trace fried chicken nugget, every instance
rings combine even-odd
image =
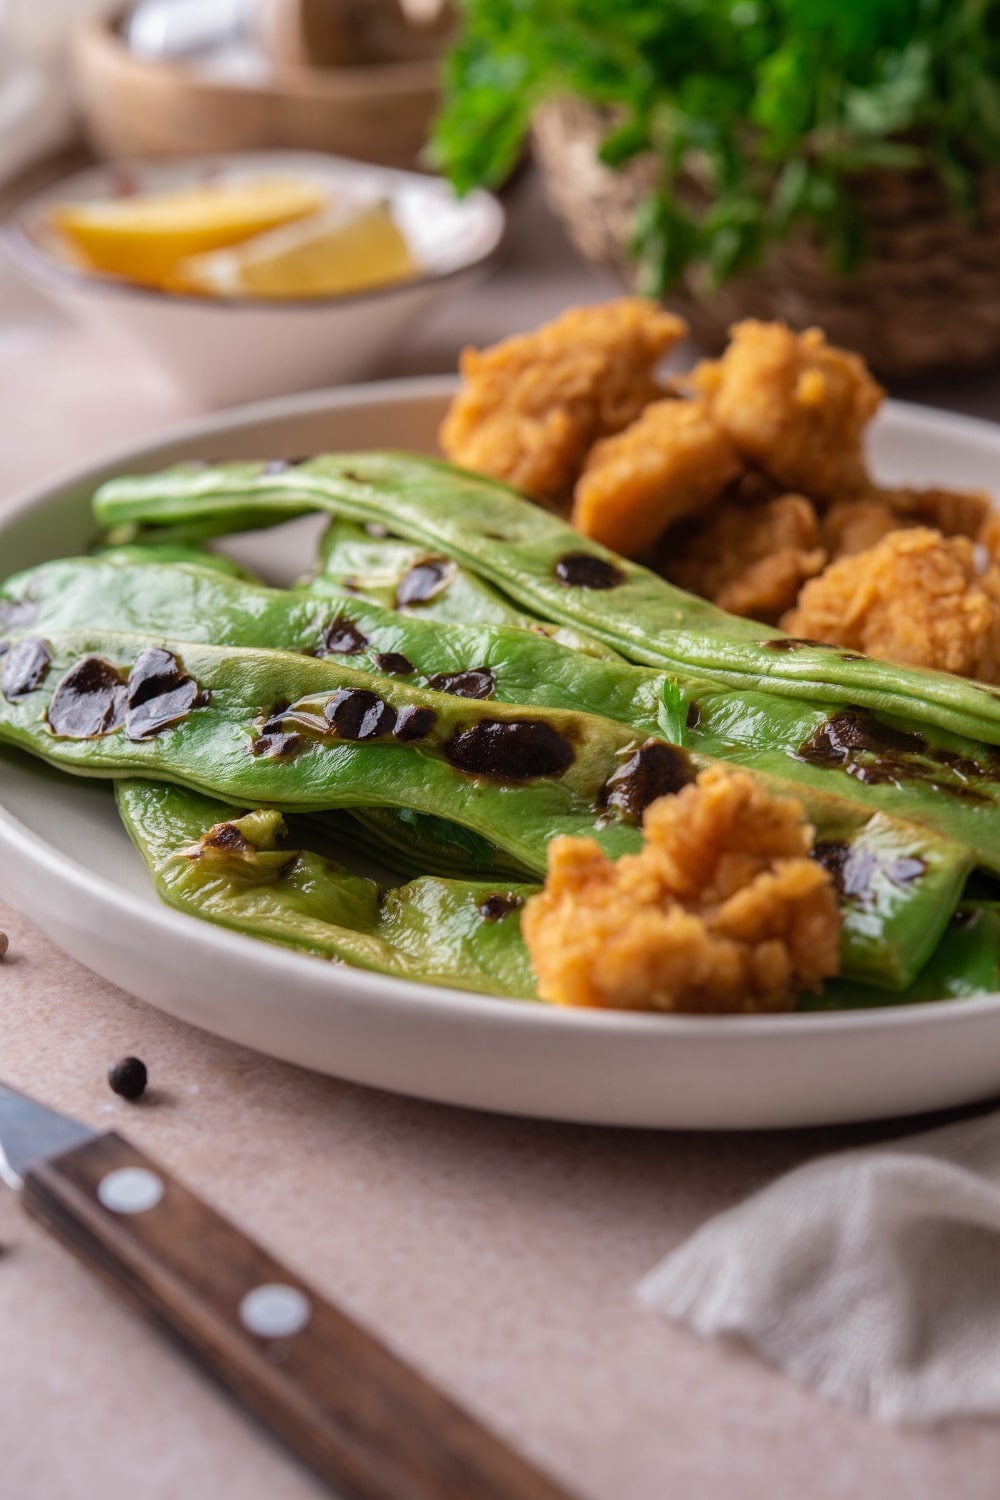
[[[991,502],[984,492],[951,491],[939,488],[917,489],[873,487],[863,495],[836,501],[822,518],[823,541],[833,559],[867,550],[892,531],[917,526],[931,527],[947,536],[960,535],[976,539],[985,530]]]
[[[626,427],[646,405],[664,393],[653,373],[658,362],[688,332],[685,322],[643,298],[623,298],[601,305],[571,309],[554,321],[530,333],[515,336],[485,350],[466,349],[461,356],[462,388],[453,400],[440,430],[440,443],[447,457],[457,464],[503,479],[537,500],[555,506],[567,501],[592,442]]]
[[[730,344],[719,361],[704,362],[694,370],[690,383],[707,397],[713,416],[745,458],[759,465],[784,488],[826,501],[863,487],[866,481],[861,434],[879,406],[884,393],[859,357],[828,345],[820,329],[810,329],[797,336],[785,324],[747,320],[733,326]]]
[[[782,614],[793,606],[803,583],[821,572],[829,558],[821,542],[818,517],[810,501],[796,494],[748,503],[735,497],[723,501],[706,523],[682,525],[670,530],[658,552],[657,567],[675,585],[709,600],[730,612],[775,625]]]
[[[632,558],[646,553],[671,522],[699,510],[714,501],[743,468],[733,443],[712,419],[705,401],[668,399],[649,404],[636,421],[619,434],[597,443],[588,456],[585,469],[575,487],[572,522],[581,532]]]
[[[759,1012],[791,1009],[801,991],[815,988],[839,970],[840,913],[830,873],[809,857],[813,834],[798,800],[772,797],[748,773],[712,767],[676,795],[659,799],[647,809],[644,820],[645,844],[641,852],[610,861],[594,840],[562,837],[549,845],[549,870],[544,890],[529,900],[521,917],[542,999],[561,1005],[682,1012]]]
[[[994,565],[977,575],[973,543],[965,537],[946,538],[928,527],[892,531],[872,548],[836,562],[803,588],[797,607],[782,618],[781,627],[794,636],[826,642],[903,664],[939,669],[990,683],[1000,682],[1000,569]]]

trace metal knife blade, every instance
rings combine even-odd
[[[88,1126],[40,1104],[17,1090],[0,1083],[0,1179],[16,1191],[22,1187],[25,1174],[31,1165],[59,1155],[95,1138],[97,1133]]]

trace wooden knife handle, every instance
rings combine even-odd
[[[24,1181],[24,1206],[75,1253],[154,1319],[325,1480],[367,1500],[568,1500],[566,1492],[526,1462],[391,1351],[123,1139],[112,1132],[30,1170]]]

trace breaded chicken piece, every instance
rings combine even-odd
[[[859,357],[828,345],[821,331],[813,328],[797,336],[785,324],[747,320],[732,327],[730,344],[719,361],[704,362],[694,370],[690,383],[708,399],[713,416],[746,459],[759,465],[786,490],[800,492],[818,500],[828,500],[863,487],[867,478],[862,451],[862,433],[884,396]]]
[[[725,499],[706,523],[682,525],[669,531],[657,554],[657,568],[675,585],[708,599],[727,611],[775,625],[782,614],[794,605],[803,582],[821,572],[829,558],[821,543],[818,515],[810,501],[794,494],[748,504],[738,499]]]
[[[868,496],[836,501],[822,518],[821,527],[822,542],[832,559],[854,555],[875,546],[887,533],[907,527],[906,519],[884,501]]]
[[[930,527],[947,536],[960,535],[975,538],[980,535],[990,511],[990,498],[983,492],[950,491],[938,488],[917,489],[873,487],[862,495],[836,501],[824,515],[821,522],[823,542],[833,559],[858,553],[872,547],[891,531],[917,526]]]
[[[579,531],[632,558],[645,554],[672,522],[709,506],[739,474],[743,466],[732,443],[711,418],[705,401],[668,399],[649,404],[637,420],[619,434],[599,442],[592,448],[575,489],[572,521]]]
[[[946,538],[928,527],[891,531],[874,547],[830,565],[820,576],[805,585],[796,608],[783,617],[781,627],[794,636],[830,643],[903,664],[939,669],[990,683],[1000,682],[1000,569],[993,565],[978,576],[972,542],[964,537]]]
[[[462,387],[451,404],[440,431],[441,447],[454,463],[505,480],[533,498],[554,506],[567,502],[591,443],[626,427],[647,404],[664,394],[654,375],[656,365],[687,331],[684,321],[643,298],[623,298],[601,305],[573,309],[533,332],[515,336],[481,352],[468,348],[461,356]]]
[[[1000,563],[1000,509],[989,513],[984,521],[977,538],[994,562]]]
[[[871,498],[884,502],[908,522],[938,530],[946,536],[962,536],[976,538],[991,512],[992,500],[986,491],[956,491],[935,487],[918,489],[906,487],[876,487],[871,490]]]
[[[814,835],[797,800],[771,797],[748,773],[715,767],[700,773],[697,782],[651,804],[644,817],[645,845],[640,853],[610,861],[594,840],[562,837],[551,842],[546,887],[524,907],[522,926],[543,999],[562,1005],[658,1011],[753,1012],[791,1009],[802,990],[816,989],[839,969],[840,912],[830,874],[808,856]]]

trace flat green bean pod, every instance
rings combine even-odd
[[[409,685],[492,701],[589,712],[631,726],[638,734],[680,740],[701,756],[725,760],[767,776],[777,792],[810,798],[839,797],[855,805],[857,820],[880,810],[968,844],[980,865],[1000,873],[1000,789],[994,752],[931,728],[921,734],[881,721],[859,709],[843,710],[690,680],[674,682],[679,707],[672,723],[663,703],[666,680],[663,671],[576,654],[537,634],[506,626],[463,625],[406,615],[351,594],[317,598],[301,592],[265,589],[185,563],[131,565],[99,558],[56,561],[10,579],[0,590],[0,622],[16,633],[95,629],[128,633],[154,632],[165,639],[326,654],[357,669],[394,675]],[[434,857],[443,829],[420,825],[421,813],[403,830],[392,828],[393,814],[373,810],[363,815],[381,858],[407,841],[415,847],[401,869],[441,871]]]
[[[159,894],[169,905],[212,922],[303,951],[397,977],[498,996],[533,998],[536,992],[529,959],[520,932],[518,909],[535,887],[519,884],[473,884],[427,877],[390,891],[354,874],[319,853],[288,846],[286,821],[275,810],[243,810],[184,788],[137,780],[117,781],[115,794],[125,827],[149,869]]]
[[[167,780],[248,805],[303,811],[379,806],[440,815],[490,841],[528,874],[545,874],[548,842],[558,834],[591,835],[612,859],[640,847],[639,819],[648,803],[689,783],[705,761],[676,746],[597,716],[464,699],[292,653],[176,643],[144,635],[54,634],[15,637],[7,646],[0,671],[0,737],[75,773]],[[844,972],[898,988],[907,985],[931,954],[975,861],[968,847],[901,820],[867,813],[845,799],[811,794],[806,805],[819,834],[818,856],[828,865],[844,896]]]
[[[193,469],[186,467],[108,481],[95,495],[95,511],[102,524],[154,527],[190,520],[236,530],[253,527],[255,511],[271,519],[316,510],[385,527],[467,567],[542,619],[586,631],[631,660],[737,687],[849,706],[859,705],[918,726],[931,724],[971,739],[1000,745],[1000,692],[948,674],[890,664],[837,648],[797,641],[750,620],[734,617],[672,586],[648,570],[617,556],[498,482],[416,455],[376,452],[324,456],[292,465],[237,463]]]

